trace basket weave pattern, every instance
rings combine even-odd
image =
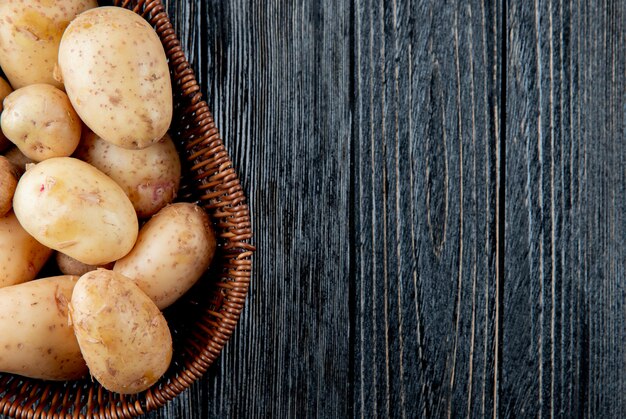
[[[204,208],[212,218],[218,239],[218,250],[209,275],[202,279],[195,290],[165,313],[171,328],[174,345],[174,356],[170,368],[164,377],[150,389],[138,395],[126,396],[109,392],[89,379],[72,382],[51,382],[29,379],[9,374],[0,374],[0,414],[13,417],[36,418],[90,417],[103,418],[129,418],[155,410],[174,398],[202,376],[218,356],[234,330],[244,305],[250,282],[252,253],[250,216],[245,196],[207,104],[203,99],[192,68],[187,61],[161,0],[115,0],[113,4],[135,11],[151,23],[161,38],[169,62],[174,94],[174,119],[170,131],[177,144],[183,168],[179,200],[196,202]]]

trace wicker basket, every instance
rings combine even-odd
[[[212,218],[218,237],[219,247],[210,271],[200,280],[195,289],[165,312],[172,331],[174,354],[170,368],[163,378],[150,389],[137,395],[125,396],[110,392],[88,379],[72,382],[50,382],[25,378],[9,374],[0,374],[0,414],[12,417],[37,418],[89,417],[108,418],[125,418],[132,417],[157,409],[178,395],[203,375],[219,354],[235,328],[248,291],[251,274],[251,258],[254,248],[250,243],[251,235],[250,215],[241,186],[207,105],[203,100],[193,72],[183,53],[170,21],[160,0],[115,0],[114,4],[135,11],[151,23],[160,36],[169,60],[174,92],[174,120],[170,131],[177,144],[184,169],[178,201],[196,202],[204,207]]]

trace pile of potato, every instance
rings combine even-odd
[[[138,393],[152,386],[168,369],[172,355],[172,337],[162,311],[189,290],[210,265],[217,244],[207,213],[192,203],[175,203],[182,167],[173,142],[167,133],[172,119],[172,89],[165,52],[157,34],[143,18],[132,12],[118,7],[98,7],[96,0],[3,0],[0,4],[0,65],[9,82],[0,79],[0,112],[0,290],[0,371],[49,380],[73,380],[89,374],[109,390],[126,394]],[[63,275],[38,279],[43,265],[55,262]]]

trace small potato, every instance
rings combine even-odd
[[[105,264],[107,265],[97,266],[85,264],[58,251],[55,258],[59,269],[63,274],[68,275],[72,275],[81,276],[87,273],[95,270],[99,268],[111,269],[113,267],[113,263]]]
[[[2,78],[0,76],[0,114],[3,109],[3,101],[13,90],[9,84]],[[0,152],[6,150],[11,144],[11,143],[2,132],[0,129]]]
[[[0,156],[0,217],[2,217],[10,211],[12,207],[12,201],[19,177],[18,169],[4,156]]]
[[[136,245],[129,254],[115,263],[113,270],[130,278],[162,309],[172,304],[193,286],[210,265],[216,249],[216,239],[208,216],[199,206],[189,203],[176,203],[163,208],[142,227]]]
[[[34,161],[23,154],[16,146],[13,146],[7,150],[4,155],[14,166],[24,171],[26,167],[29,163],[30,164],[34,163]]]
[[[86,10],[97,6],[97,0],[65,0],[61,1],[43,0],[1,0],[0,6],[0,64],[12,85],[15,89],[31,84],[40,83],[46,83],[62,88],[62,84],[53,77],[54,69],[57,62],[58,48],[61,37],[68,24],[80,13]]]
[[[157,143],[141,150],[131,150],[120,147],[105,141],[89,130],[85,130],[80,144],[74,156],[91,164],[112,178],[122,187],[133,204],[140,218],[150,217],[167,204],[173,201],[178,190],[181,173],[181,163],[172,139],[167,134]]]
[[[99,269],[82,276],[76,285],[71,299],[70,312],[76,337],[91,375],[108,390],[124,394],[133,394],[148,389],[165,373],[171,361],[172,353],[172,339],[166,320],[153,302],[130,280],[122,275],[109,270]]]
[[[68,321],[68,304],[78,277],[68,276],[58,276],[33,281],[0,289],[0,363],[0,371],[11,373],[33,378],[48,380],[73,380],[84,376],[87,372],[87,367],[81,354],[77,340]]]
[[[4,109],[0,118],[0,124],[3,132],[26,156],[35,161],[41,161],[54,157],[64,157],[72,154],[80,141],[82,125],[67,96],[64,92],[52,86],[44,84],[33,84],[15,91],[4,99]]]
[[[27,170],[18,183],[13,202],[15,214],[24,228],[40,242],[53,249],[62,252],[83,263],[91,265],[102,265],[124,257],[132,248],[138,235],[138,220],[131,202],[117,183],[100,171],[87,163],[68,157],[49,159],[35,165]]]
[[[41,244],[25,231],[12,211],[3,217],[0,217],[0,287],[4,287],[21,283],[33,280],[51,255],[52,250]]]
[[[59,49],[59,65],[67,93],[78,114],[88,127],[104,140],[125,148],[141,149],[158,142],[167,132],[172,119],[173,101],[169,68],[163,46],[158,35],[146,20],[132,11],[117,7],[100,7],[83,13],[69,25],[62,38]]]

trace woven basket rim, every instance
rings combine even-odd
[[[252,244],[251,218],[245,195],[228,153],[225,148],[194,73],[186,57],[161,0],[113,0],[113,4],[136,12],[152,24],[161,39],[169,62],[174,94],[176,126],[179,151],[182,165],[187,169],[189,187],[184,190],[186,200],[197,203],[205,209],[212,219],[220,248],[219,266],[215,260],[210,270],[215,280],[203,281],[210,294],[198,307],[184,307],[197,315],[195,328],[187,332],[184,351],[179,360],[173,363],[165,377],[147,391],[134,396],[125,396],[109,392],[96,383],[85,380],[59,383],[30,379],[10,374],[0,374],[0,414],[12,417],[44,418],[61,417],[131,418],[158,409],[177,396],[202,377],[218,356],[235,329],[244,306],[251,278],[252,256],[256,249]]]

